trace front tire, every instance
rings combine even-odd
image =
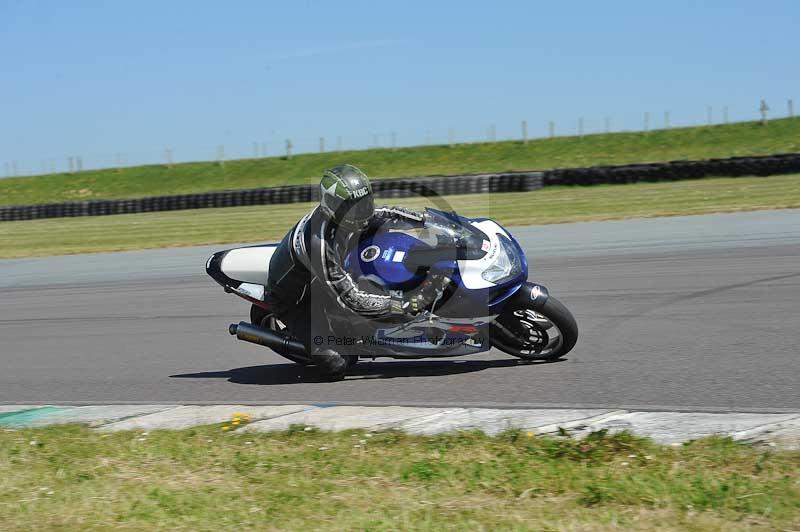
[[[544,304],[534,306],[533,304],[510,305],[491,326],[491,341],[493,346],[508,354],[526,360],[552,361],[564,356],[574,347],[578,338],[578,326],[571,313],[562,303],[549,295]]]

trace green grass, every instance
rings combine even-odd
[[[324,167],[346,162],[358,165],[370,175],[377,177],[395,177],[590,166],[600,164],[616,164],[768,154],[800,151],[800,118],[771,120],[766,127],[754,122],[637,133],[624,133],[589,135],[583,138],[567,137],[532,141],[525,145],[518,141],[437,146],[300,155],[288,159],[272,158],[231,161],[222,166],[211,162],[187,163],[172,166],[154,165],[117,170],[101,170],[0,180],[0,205],[122,198],[318,182]]]
[[[718,178],[666,183],[615,185],[601,185],[590,187],[554,187],[528,193],[454,196],[446,198],[445,209],[449,205],[462,215],[492,217],[507,225],[566,222],[710,213],[779,208],[800,208],[800,175],[744,178]],[[289,204],[272,206],[194,210],[98,217],[72,218],[0,223],[0,258],[4,258],[224,243],[267,241],[280,239],[298,219],[311,208],[313,204]],[[396,203],[418,208],[430,203],[421,199],[406,199]]]
[[[669,448],[625,434],[611,436],[598,432],[583,440],[536,437],[529,433],[509,432],[494,438],[475,433],[416,438],[396,431],[325,433],[295,429],[281,433],[225,433],[217,425],[177,431],[99,433],[77,425],[0,432],[0,530],[168,529],[195,530],[269,529],[314,530],[594,530],[734,530],[739,529],[788,530],[800,527],[800,453],[757,450],[723,438],[713,438]]]

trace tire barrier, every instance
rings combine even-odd
[[[683,180],[717,176],[761,176],[800,173],[800,153],[791,153],[757,157],[739,157],[693,161],[674,161],[666,163],[640,164],[550,170],[542,172],[515,172],[374,180],[373,186],[376,196],[383,198],[399,198],[415,196],[475,194],[498,192],[522,192],[535,190],[544,186],[608,184]],[[230,190],[215,192],[116,200],[96,200],[77,202],[0,207],[0,221],[10,221],[83,216],[96,216],[193,209],[267,205],[319,201],[318,185],[294,185],[267,188]]]
[[[543,181],[544,186],[563,185],[585,185],[685,180],[716,176],[738,177],[743,176],[763,176],[796,173],[800,173],[800,154],[790,153],[758,157],[736,157],[724,159],[713,159],[698,161],[674,161],[666,163],[638,164],[615,166],[598,166],[586,168],[557,169],[544,172]]]
[[[294,185],[279,187],[232,190],[195,194],[150,197],[118,200],[96,200],[77,202],[0,207],[0,221],[11,221],[69,217],[94,216],[209,208],[217,208],[310,202],[319,201],[319,185]],[[463,194],[491,192],[517,192],[534,190],[542,186],[542,172],[512,172],[503,174],[489,174],[458,176],[441,176],[407,179],[384,179],[373,181],[373,187],[377,197],[394,198],[417,196]]]

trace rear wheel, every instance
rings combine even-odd
[[[545,303],[535,308],[531,305],[515,305],[506,309],[491,327],[492,345],[508,354],[527,360],[555,360],[564,356],[574,347],[578,337],[578,329],[576,321],[568,309],[554,297],[549,296]]]

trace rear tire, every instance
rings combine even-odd
[[[578,326],[571,313],[562,303],[552,296],[548,296],[546,302],[534,309],[533,305],[512,305],[506,309],[491,327],[491,341],[493,346],[508,354],[526,360],[552,361],[563,357],[574,347],[578,338]]]

